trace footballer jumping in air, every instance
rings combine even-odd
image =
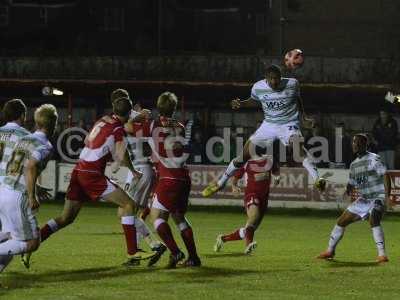
[[[385,197],[390,196],[390,177],[386,172],[386,168],[382,163],[379,156],[373,153],[367,151],[368,137],[363,134],[358,134],[354,136],[352,143],[353,152],[357,155],[356,159],[351,163],[350,168],[349,180],[345,194],[350,195],[355,188],[360,196],[347,208],[339,218],[331,233],[327,250],[321,253],[317,258],[324,259],[332,259],[335,255],[336,248],[344,233],[346,227],[356,221],[368,219],[372,230],[372,234],[378,251],[377,262],[380,263],[389,261],[385,251],[384,233],[381,224],[385,206]]]
[[[312,123],[312,120],[306,119],[299,91],[299,84],[297,80],[293,78],[282,78],[280,69],[277,65],[272,65],[267,68],[265,73],[266,79],[258,81],[253,85],[250,97],[243,101],[235,99],[231,102],[232,108],[236,110],[243,107],[250,107],[260,102],[264,112],[264,120],[261,125],[245,144],[242,155],[232,160],[223,174],[217,182],[212,182],[204,189],[202,193],[204,197],[208,197],[220,190],[224,188],[229,178],[250,159],[255,150],[256,145],[265,147],[266,146],[272,145],[273,141],[279,139],[283,144],[293,146],[294,138],[301,138],[300,123]],[[304,147],[300,147],[304,153],[303,165],[311,175],[315,182],[315,187],[320,190],[324,190],[326,183],[325,179],[319,177],[318,171],[315,164],[315,159],[308,153]]]

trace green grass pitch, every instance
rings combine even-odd
[[[202,268],[166,270],[162,268],[166,264],[167,254],[154,269],[143,266],[127,269],[119,265],[125,260],[125,246],[115,208],[86,205],[73,225],[59,232],[46,241],[34,255],[31,270],[25,270],[17,257],[0,277],[0,299],[47,299],[51,300],[78,299],[251,299],[398,299],[400,293],[399,280],[400,271],[399,220],[397,215],[389,214],[385,217],[384,226],[390,262],[384,265],[375,265],[376,250],[368,224],[364,222],[350,226],[337,250],[337,256],[334,262],[317,261],[314,257],[326,247],[327,239],[338,212],[297,211],[291,210],[273,210],[265,218],[255,237],[258,247],[253,255],[247,257],[242,254],[244,247],[242,241],[226,244],[221,253],[214,253],[212,249],[217,234],[231,231],[244,223],[244,215],[240,209],[220,208],[195,209],[187,215],[193,226],[198,248],[203,264]],[[43,204],[38,217],[41,223],[58,214],[63,206],[59,204]],[[180,236],[176,235],[178,242],[182,246]]]

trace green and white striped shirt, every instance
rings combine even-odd
[[[268,123],[283,125],[292,122],[299,122],[299,114],[297,102],[300,94],[299,89],[299,84],[297,80],[293,78],[282,78],[278,89],[274,90],[270,87],[265,79],[257,82],[253,86],[251,92],[251,98],[257,101],[261,102],[264,114],[264,120]]]
[[[366,154],[360,157],[358,157],[350,164],[349,184],[355,187],[359,193],[361,197],[367,200],[373,201],[374,200],[385,200],[384,174],[386,173],[386,169],[385,165],[381,161],[380,156],[370,152],[366,152]]]
[[[6,169],[12,153],[18,141],[23,137],[30,134],[30,132],[16,123],[12,122],[8,122],[8,123],[1,127],[0,128],[0,184],[2,183],[3,179],[6,174]]]
[[[18,141],[14,148],[6,168],[6,175],[3,180],[3,185],[7,186],[11,189],[22,192],[26,191],[25,175],[28,162],[31,159],[38,161],[37,170],[39,175],[44,170],[51,156],[53,147],[43,132],[37,131],[35,133],[24,136]]]

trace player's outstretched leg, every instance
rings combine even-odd
[[[183,214],[173,214],[172,216],[177,226],[181,233],[181,236],[189,255],[188,259],[182,264],[185,266],[190,267],[194,267],[201,266],[201,261],[197,253],[192,227],[191,228],[190,224]]]
[[[41,244],[54,233],[63,228],[74,222],[82,206],[82,203],[77,201],[73,201],[65,199],[64,207],[62,213],[59,217],[49,220],[40,230],[40,238]],[[28,252],[21,255],[21,263],[29,270],[31,263],[32,252]]]
[[[244,146],[242,155],[232,160],[222,175],[217,182],[213,182],[208,185],[202,192],[202,197],[209,197],[225,187],[226,184],[230,177],[232,177],[236,171],[242,167],[244,163],[245,163],[251,158],[250,152],[250,148],[255,146],[248,139]]]
[[[346,210],[343,213],[339,218],[331,233],[327,249],[319,254],[317,257],[319,259],[333,259],[335,255],[336,248],[338,244],[342,238],[344,234],[345,228],[346,227],[350,224],[359,220],[360,220],[360,217]]]
[[[232,232],[228,234],[222,235],[218,235],[217,238],[216,243],[214,246],[214,250],[215,252],[219,252],[223,247],[223,244],[227,242],[237,241],[240,240],[244,239],[245,235],[245,228],[243,227],[241,228],[239,228]]]
[[[5,256],[0,256],[0,272],[2,272],[7,266],[11,261],[13,259],[13,255],[3,255]],[[4,242],[10,239],[11,238],[10,233],[6,232],[0,232],[0,243]]]
[[[64,207],[61,216],[49,220],[40,230],[40,234],[41,242],[43,242],[49,238],[52,234],[65,227],[73,223],[80,210],[82,206],[82,202],[74,201],[68,200],[70,199],[65,199]]]
[[[245,240],[245,247],[244,254],[250,254],[257,248],[257,243],[254,239],[254,234],[262,220],[264,215],[264,208],[260,209],[260,207],[252,204],[246,209],[247,215],[247,219],[246,226],[238,229],[231,233],[224,235],[218,235],[214,247],[214,252],[219,252],[223,247],[224,243],[234,241],[241,240]]]
[[[305,157],[302,163],[304,167],[308,172],[313,179],[314,181],[314,187],[321,192],[325,190],[326,186],[326,179],[322,177],[319,176],[319,173],[316,164],[315,158],[303,147],[303,150]]]
[[[1,256],[0,257],[0,273],[5,269],[12,260],[13,259],[13,255],[3,255]]]
[[[3,240],[0,244],[0,273],[4,270],[11,261],[14,255],[21,255],[33,252],[37,250],[40,244],[39,238],[35,238],[27,240],[20,240],[13,238],[7,240]],[[2,234],[4,233],[0,233],[0,235]]]

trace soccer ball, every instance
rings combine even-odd
[[[302,50],[298,49],[292,49],[286,53],[284,59],[284,63],[287,69],[292,70],[296,69],[302,66],[304,62],[304,56]]]

